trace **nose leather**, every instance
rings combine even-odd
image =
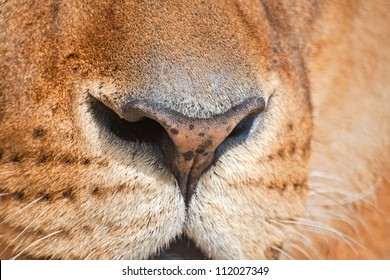
[[[167,108],[156,102],[150,101],[143,101],[133,100],[121,108],[120,116],[128,121],[133,122],[139,121],[145,118],[149,118],[154,120],[164,127],[165,131],[160,142],[161,149],[177,182],[182,195],[187,205],[195,192],[198,181],[203,172],[213,163],[216,149],[229,135],[239,122],[248,116],[257,114],[264,110],[265,104],[264,99],[260,97],[252,97],[247,99],[223,113],[214,115],[205,119],[188,117],[174,110]]]

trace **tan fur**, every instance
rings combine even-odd
[[[207,257],[217,259],[308,258],[390,258],[388,187],[390,143],[389,119],[390,61],[389,5],[385,0],[375,3],[360,1],[328,1],[325,5],[312,1],[241,1],[186,1],[182,0],[162,1],[41,1],[29,4],[22,1],[11,0],[0,3],[0,242],[1,258],[16,257],[78,259],[140,259],[152,257],[183,233],[193,240]],[[99,125],[91,111],[91,97],[96,98],[115,111],[128,99],[158,100],[167,107],[189,117],[208,118],[226,111],[254,93],[268,102],[257,130],[247,141],[226,151],[201,177],[196,192],[187,209],[174,178],[158,153],[146,144],[127,143]]]

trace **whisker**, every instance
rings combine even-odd
[[[19,242],[16,244],[15,245],[13,248],[13,250],[14,252],[19,250],[25,242],[25,240],[28,238],[26,237],[22,236],[19,238]]]
[[[331,228],[323,224],[315,223],[313,223],[313,221],[301,218],[302,219],[290,220],[285,220],[281,222],[299,225],[307,227],[306,230],[323,234],[327,232],[334,234],[332,235],[328,235],[326,236],[331,237],[344,242],[346,244],[352,249],[354,253],[357,253],[355,248],[354,248],[353,244],[357,246],[362,249],[366,249],[363,246],[353,239],[345,234],[333,228]]]
[[[0,193],[0,197],[5,196],[11,195],[11,193]]]
[[[12,256],[11,260],[15,260],[17,258],[21,255],[32,246],[40,242],[57,234],[61,232],[63,232],[63,230],[59,230],[52,233],[40,238],[37,240],[36,240],[26,247],[21,251],[13,257]]]
[[[42,213],[35,218],[30,224],[25,227],[23,231],[18,234],[12,241],[10,241],[6,248],[0,253],[0,256],[2,256],[9,247],[12,246],[13,243],[18,239],[28,230],[30,226],[34,224],[44,213]]]
[[[287,228],[287,230],[294,232],[296,235],[300,236],[303,240],[303,242],[306,246],[311,247],[313,244],[311,240],[307,237],[305,236],[296,229],[294,228],[290,225],[285,224],[277,221],[278,220],[272,219],[271,219],[266,220],[270,223],[275,223],[286,228]]]
[[[311,259],[313,259],[311,255],[303,248],[302,247],[295,244],[291,242],[283,244],[283,248],[284,246],[289,247],[290,247],[298,251],[303,254],[306,258],[310,260]]]
[[[377,183],[376,183],[372,186],[362,191],[348,191],[347,189],[339,187],[336,187],[332,185],[318,182],[310,182],[310,184],[313,188],[312,189],[313,192],[314,190],[318,193],[331,193],[338,194],[342,195],[346,197],[353,197],[359,199],[360,199],[374,195],[377,189]]]
[[[286,228],[295,234],[294,238],[291,239],[291,242],[284,244],[293,244],[293,241],[297,241],[310,250],[310,252],[314,255],[316,259],[320,259],[319,254],[316,249],[311,239],[303,234],[294,227],[293,226],[295,225],[291,225],[285,224],[274,219],[270,219],[266,222],[273,223]],[[303,252],[297,248],[296,247],[297,250],[302,252],[305,256],[311,256],[307,251]],[[312,257],[308,257],[308,259],[312,259]],[[304,250],[301,246],[300,249]],[[290,246],[293,247],[295,246]]]
[[[276,226],[272,224],[267,221],[267,225],[271,227],[276,231],[277,231],[280,236],[285,236],[285,234],[281,229]],[[288,227],[287,230],[290,230],[291,228],[292,227]]]
[[[318,192],[323,193],[332,193],[342,195],[346,197],[355,196],[362,193],[366,193],[368,190],[362,191],[364,192],[348,191],[346,188],[336,187],[332,185],[319,182],[310,182],[311,187]],[[371,194],[376,190],[374,190],[370,193],[367,194]]]
[[[313,215],[313,213],[315,214],[318,210],[318,213],[323,212],[324,214],[322,215],[329,215],[339,217],[344,222],[349,221],[347,220],[351,221],[346,224],[352,223],[352,221],[356,221],[356,223],[360,224],[367,228],[365,224],[356,213],[356,212],[353,208],[349,207],[351,205],[344,205],[336,204],[329,206],[331,205],[326,205],[319,203],[315,204],[314,201],[312,204],[308,204],[308,210],[306,215],[311,219],[314,220],[319,220],[315,218],[320,218],[320,215]],[[333,218],[329,217],[327,219],[334,220]],[[353,228],[355,227],[351,224],[351,227]]]
[[[319,178],[336,181],[339,182],[346,182],[342,178],[334,174],[327,173],[322,171],[314,170],[309,173],[309,178]]]
[[[44,198],[42,197],[40,197],[32,201],[23,207],[12,214],[11,215],[6,218],[9,219],[10,219],[14,217],[18,214],[24,210],[28,208],[42,199]]]
[[[321,196],[325,198],[331,202],[316,202],[318,201],[313,202],[309,199],[308,205],[314,205],[319,206],[317,205],[326,206],[333,206],[338,205],[340,206],[354,203],[358,201],[363,202],[370,205],[371,206],[375,207],[375,205],[371,202],[365,199],[362,199],[368,196],[364,194],[359,196],[355,194],[355,197],[349,198],[333,198],[328,195],[324,194],[327,192],[323,192],[312,189],[309,194],[309,196],[317,195]]]
[[[349,215],[339,213],[335,213],[331,211],[326,211],[310,209],[310,217],[314,219],[312,220],[327,219],[333,221],[338,221],[344,223],[353,229],[354,233],[358,235],[358,231],[356,225],[356,222],[352,221],[357,219],[356,218]],[[318,218],[320,219],[315,219]]]

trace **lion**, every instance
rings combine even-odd
[[[390,166],[390,78],[390,3],[384,0],[360,1],[212,0],[79,1],[31,1],[7,0],[0,3],[0,259],[383,259],[390,258],[389,182]]]

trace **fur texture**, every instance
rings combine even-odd
[[[315,1],[242,1],[181,0],[163,1],[64,1],[56,0],[31,2],[8,0],[0,3],[0,240],[1,258],[19,257],[77,259],[141,259],[153,257],[182,234],[188,236],[209,259],[309,258],[389,258],[390,247],[388,215],[390,134],[389,121],[390,58],[389,5],[386,1],[328,1],[320,4]],[[157,100],[166,107],[192,118],[212,118],[252,96],[262,96],[267,103],[258,127],[245,142],[228,148],[201,177],[196,192],[187,209],[174,178],[158,150],[149,144],[125,141],[108,130],[90,106],[97,99],[120,115],[119,106],[129,100]]]

